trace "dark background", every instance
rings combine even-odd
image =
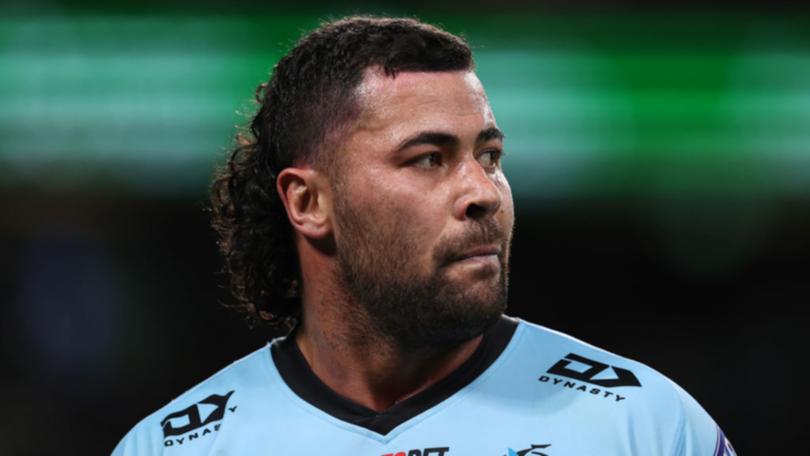
[[[253,331],[219,304],[229,299],[205,208],[207,179],[227,147],[253,89],[292,39],[324,17],[352,11],[406,13],[443,22],[451,31],[465,33],[481,55],[478,69],[507,138],[506,169],[515,189],[517,224],[513,252],[510,313],[653,366],[688,390],[723,428],[741,456],[793,453],[804,447],[807,359],[803,346],[810,265],[810,75],[807,13],[793,9],[673,7],[642,11],[629,3],[609,10],[589,2],[533,6],[503,1],[496,14],[483,3],[460,15],[452,9],[369,4],[332,7],[318,3],[267,11],[264,4],[245,2],[225,7],[215,3],[125,3],[114,10],[97,3],[52,2],[10,7],[0,25],[0,137],[0,411],[0,454],[105,454],[140,419],[227,364],[264,344],[268,335]],[[211,124],[136,104],[139,97],[191,103],[177,94],[194,85],[196,69],[172,76],[158,61],[146,61],[147,86],[129,80],[137,69],[122,69],[117,78],[96,80],[118,57],[136,59],[157,49],[182,55],[224,55],[244,49],[228,40],[200,43],[206,27],[162,41],[168,27],[157,27],[158,39],[132,25],[143,18],[213,20],[225,15],[238,25],[215,25],[215,36],[250,24],[246,45],[254,63],[193,93],[201,104],[218,88],[232,98]],[[544,106],[545,95],[570,94],[551,110],[567,120],[524,109],[506,90],[517,77],[518,94]],[[572,72],[542,73],[527,83],[524,64],[537,48]],[[81,101],[98,95],[121,110],[97,117]],[[759,63],[738,79],[726,71],[748,56]],[[597,61],[607,82],[595,82],[578,71]],[[75,47],[64,45],[58,31],[77,23]],[[156,94],[150,91],[165,75],[183,83]],[[285,24],[283,32],[264,32],[264,24]],[[624,119],[605,108],[623,104]],[[577,141],[595,136],[596,142],[582,147]],[[189,111],[221,108],[192,104]],[[107,124],[119,114],[127,121]]]

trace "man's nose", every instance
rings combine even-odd
[[[471,159],[462,164],[458,177],[460,189],[460,195],[456,202],[454,214],[459,220],[470,219],[479,219],[491,216],[500,208],[502,201],[502,192],[493,179],[493,175],[474,159]]]

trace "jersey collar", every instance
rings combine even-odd
[[[338,419],[383,435],[388,433],[399,425],[432,408],[468,385],[486,370],[502,353],[511,339],[518,325],[518,320],[503,316],[485,332],[480,344],[471,356],[458,368],[446,377],[429,388],[381,412],[377,412],[354,402],[335,392],[321,381],[313,372],[294,341],[294,337],[289,336],[271,345],[273,360],[283,380],[294,393],[313,406]]]

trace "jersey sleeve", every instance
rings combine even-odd
[[[681,418],[675,444],[674,456],[736,456],[734,449],[717,424],[695,399],[679,386],[675,385],[676,391],[681,403]]]

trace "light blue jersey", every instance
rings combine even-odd
[[[158,455],[174,456],[195,455],[286,456],[322,454],[364,456],[629,456],[733,456],[735,451],[713,420],[688,393],[659,373],[642,364],[618,356],[552,330],[526,322],[504,317],[486,332],[478,349],[458,370],[439,383],[379,414],[336,394],[316,378],[291,338],[282,338],[236,362],[190,390],[138,424],[116,447],[113,456]]]

